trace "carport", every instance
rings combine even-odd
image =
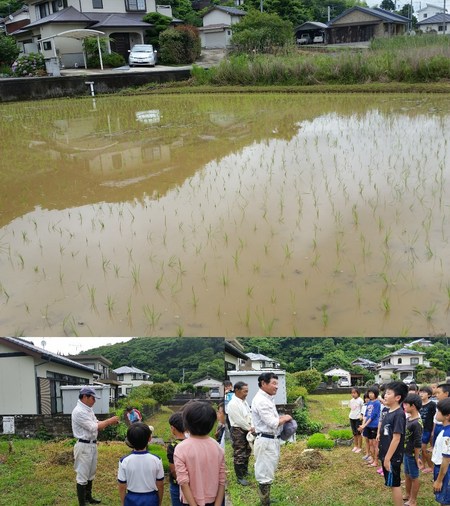
[[[101,31],[90,29],[76,29],[72,30],[69,30],[44,38],[38,40],[39,47],[41,52],[43,52],[42,42],[49,40],[52,40],[58,37],[62,37],[71,38],[79,40],[83,40],[90,37],[96,37],[99,56],[100,64],[101,69],[103,70],[103,64],[100,43],[100,36],[105,36],[105,33]],[[53,49],[54,57],[58,58],[56,51],[56,46],[54,40],[52,45]],[[87,59],[85,51],[83,51],[83,57],[85,68],[87,68]]]

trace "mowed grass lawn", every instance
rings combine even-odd
[[[383,477],[377,474],[375,468],[370,468],[365,465],[360,455],[351,452],[351,447],[336,447],[330,451],[323,450],[306,464],[300,455],[306,447],[305,440],[300,439],[294,444],[290,443],[282,447],[281,458],[275,481],[272,487],[272,498],[277,500],[278,506],[375,506],[392,504],[391,493],[384,485]],[[341,401],[350,399],[350,394],[326,395],[309,396],[307,405],[312,419],[321,422],[325,427],[324,432],[332,428],[347,427],[349,409],[341,406]],[[228,490],[233,506],[259,506],[256,482],[251,478],[251,486],[245,487],[238,485],[233,472],[228,471]],[[421,487],[418,503],[421,506],[437,505],[432,492],[432,482],[429,474],[420,476]],[[232,470],[232,448],[228,443],[226,451],[228,469]],[[316,469],[310,469],[316,465],[320,466]]]

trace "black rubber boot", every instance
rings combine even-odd
[[[246,474],[246,470],[244,466],[239,464],[235,464],[234,467],[238,483],[243,486],[249,486],[250,484],[245,478]]]
[[[77,494],[79,506],[86,506],[86,485],[82,485],[77,483]]]
[[[260,499],[261,501],[261,506],[270,506],[270,484],[259,484],[259,491],[258,489]]]
[[[100,504],[101,502],[101,500],[96,499],[92,497],[92,487],[93,481],[92,480],[87,482],[89,483],[86,486],[86,502],[88,502],[90,504]]]

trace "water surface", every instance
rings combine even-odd
[[[153,335],[232,336],[255,335],[425,335],[446,332],[450,299],[449,214],[448,136],[450,115],[450,100],[445,97],[405,95],[261,95],[108,97],[13,104],[1,105],[0,127],[2,143],[0,201],[0,335]]]

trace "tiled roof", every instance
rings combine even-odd
[[[213,10],[219,10],[227,13],[234,16],[243,16],[247,13],[246,12],[233,7],[221,6],[218,5],[214,6],[210,9],[208,11],[205,15],[212,11]]]
[[[98,12],[85,12],[85,15],[89,17],[92,22],[96,22],[90,27],[94,29],[110,27],[122,27],[126,26],[130,27],[149,28],[152,24],[142,21],[142,14],[111,13]]]
[[[378,8],[369,8],[365,7],[355,6],[345,11],[335,18],[331,20],[328,24],[328,26],[332,26],[338,20],[346,16],[350,13],[356,10],[376,17],[383,20],[387,21],[400,23],[405,24],[409,23],[409,19],[403,16]]]
[[[51,23],[84,23],[88,25],[92,24],[92,20],[85,14],[80,12],[73,7],[69,7],[45,17],[27,25],[27,29],[46,24]]]
[[[444,13],[442,12],[436,14],[429,18],[427,18],[419,22],[418,21],[418,25],[433,24],[442,24],[444,21]],[[450,16],[449,14],[445,14],[445,20],[446,24],[450,24]]]

